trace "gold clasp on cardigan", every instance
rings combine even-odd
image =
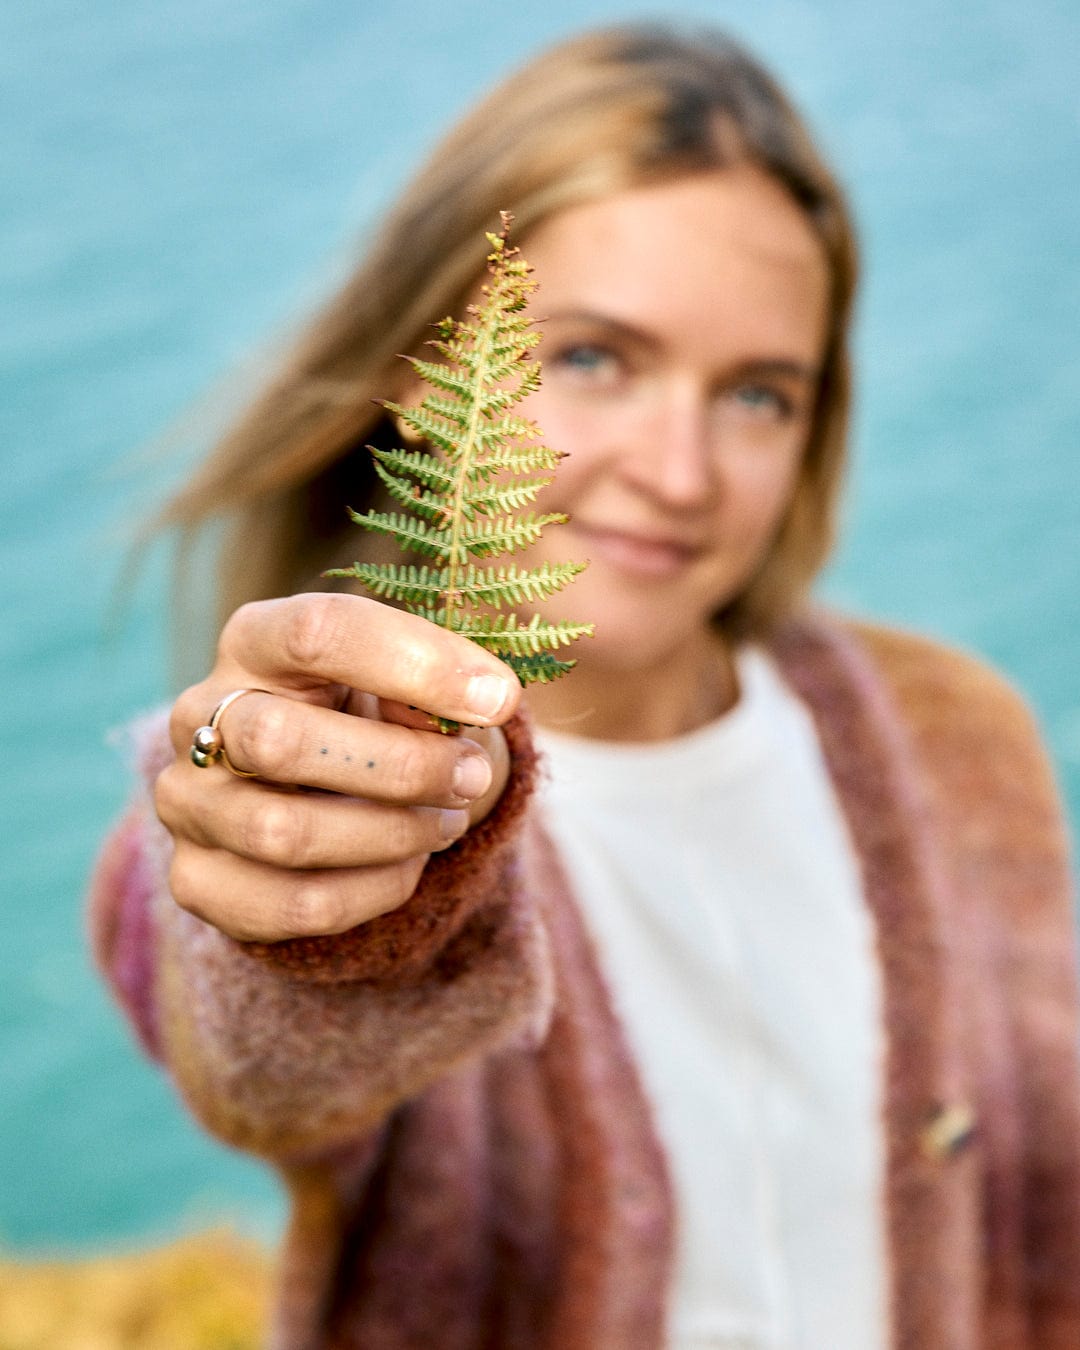
[[[973,1109],[965,1103],[953,1103],[941,1106],[935,1110],[920,1134],[920,1145],[925,1155],[936,1162],[944,1161],[957,1155],[973,1140],[976,1128],[976,1119]]]

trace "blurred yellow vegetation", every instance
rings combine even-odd
[[[271,1263],[264,1249],[228,1230],[212,1230],[153,1250],[73,1260],[22,1261],[0,1259],[0,1350],[260,1350],[269,1300]]]

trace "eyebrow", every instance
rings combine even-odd
[[[597,311],[576,309],[555,311],[545,316],[545,321],[582,322],[610,331],[650,351],[660,350],[662,344],[654,334],[631,323]],[[816,385],[822,377],[821,367],[786,357],[760,357],[740,362],[732,373],[736,376],[776,376],[794,378]]]

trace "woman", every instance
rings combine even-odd
[[[220,641],[213,669],[173,705],[169,738],[149,726],[141,758],[157,811],[138,803],[105,847],[91,903],[97,953],[141,1035],[207,1128],[277,1166],[292,1196],[274,1344],[319,1347],[1071,1346],[1080,1343],[1080,1179],[1071,914],[1059,806],[1026,711],[990,672],[926,641],[817,614],[805,596],[830,546],[843,464],[855,248],[843,198],[783,95],[749,57],[714,35],[625,28],[581,37],[534,61],[462,122],[418,177],[360,267],[166,516],[185,530],[225,512]],[[570,679],[523,694],[505,666],[463,640],[359,595],[326,593],[318,575],[364,547],[341,514],[373,493],[364,443],[398,436],[371,399],[415,394],[399,351],[418,351],[437,317],[461,310],[479,282],[484,242],[505,207],[542,288],[544,382],[525,409],[568,456],[544,502],[573,516],[525,555],[591,560],[557,611],[598,625]],[[191,738],[215,708],[224,761],[194,765]],[[551,770],[539,792],[525,700]],[[468,724],[458,738],[432,734],[431,714]]]

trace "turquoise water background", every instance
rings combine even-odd
[[[0,1247],[36,1251],[147,1240],[229,1216],[254,1232],[272,1233],[282,1214],[273,1184],[253,1165],[204,1140],[176,1105],[169,1087],[140,1057],[86,962],[80,896],[96,843],[127,790],[124,768],[103,746],[108,728],[166,695],[161,560],[153,560],[119,625],[109,617],[127,530],[185,463],[181,451],[151,459],[136,452],[325,288],[381,206],[447,120],[518,58],[579,25],[637,15],[712,19],[748,41],[788,82],[850,186],[863,232],[867,276],[859,323],[860,391],[847,539],[825,589],[841,603],[930,631],[988,655],[1026,689],[1044,725],[1076,822],[1080,808],[1080,567],[1077,452],[1080,445],[1080,95],[1080,7],[1072,0],[871,5],[862,0],[748,0],[681,7],[560,1],[414,0],[400,18],[372,0],[129,0],[39,0],[0,11],[0,569],[4,706],[0,766]]]

